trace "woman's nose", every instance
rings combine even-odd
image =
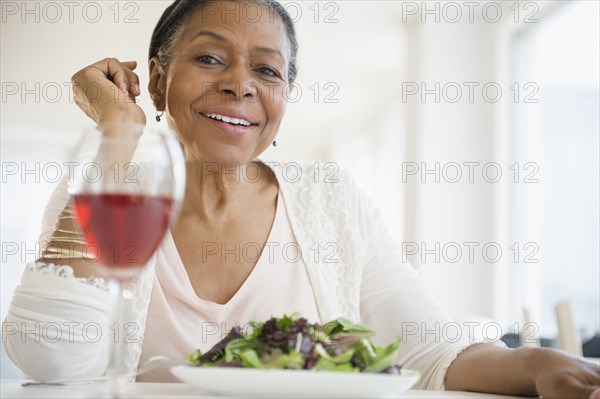
[[[228,83],[221,83],[220,88],[221,94],[232,97],[234,99],[239,101],[243,99],[253,99],[257,97],[258,93],[258,88],[256,82],[247,82],[242,84],[239,82],[232,82]]]
[[[222,79],[219,85],[219,89],[222,94],[233,98],[238,101],[245,99],[251,100],[255,98],[259,95],[259,87],[258,82],[254,81],[247,68],[240,65],[232,66]]]

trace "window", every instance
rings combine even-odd
[[[514,188],[513,234],[537,243],[539,264],[524,264],[525,287],[524,300],[541,324],[540,333],[542,337],[555,337],[557,333],[554,307],[561,299],[571,302],[584,339],[600,329],[599,188],[599,134],[600,130],[599,73],[599,2],[577,1],[561,6],[517,36],[515,43],[515,80],[523,84],[531,83],[530,90],[539,90],[535,97],[538,101],[529,103],[522,101],[515,105],[515,121],[513,155],[525,162],[532,162],[529,170],[521,165],[521,173],[534,173],[539,182]]]

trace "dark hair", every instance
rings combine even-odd
[[[217,1],[218,0],[175,0],[163,13],[154,30],[152,35],[149,52],[149,60],[155,58],[160,66],[166,69],[170,61],[175,43],[179,33],[190,16],[197,10]],[[296,62],[298,47],[294,25],[292,20],[283,6],[275,0],[226,0],[257,4],[267,8],[278,15],[284,25],[290,45],[291,51],[288,67],[288,73],[289,83],[293,83],[297,75],[297,67]]]

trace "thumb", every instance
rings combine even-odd
[[[600,399],[600,388],[596,388],[591,394],[589,397],[589,399]]]

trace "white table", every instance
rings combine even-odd
[[[1,380],[0,398],[87,398],[96,397],[99,387],[92,385],[62,386],[35,386],[21,387],[22,380]],[[137,383],[129,385],[129,396],[137,398],[193,398],[214,397],[196,388],[186,384],[152,383]],[[516,399],[516,397],[464,392],[410,390],[402,395],[401,398],[413,398],[442,399],[457,398]]]

